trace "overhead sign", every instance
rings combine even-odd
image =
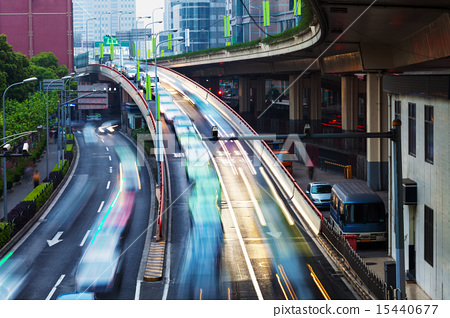
[[[108,45],[108,46],[112,44],[115,45],[119,45],[119,43],[116,38],[116,37],[106,35],[106,36],[103,37],[103,42],[105,46]]]
[[[78,97],[79,95],[78,104],[78,109],[108,109],[108,84],[81,85],[81,83],[78,87]],[[95,93],[93,92],[95,89]]]

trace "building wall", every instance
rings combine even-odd
[[[29,58],[42,52],[53,52],[58,59],[60,64],[66,65],[69,70],[73,70],[73,43],[72,20],[72,0],[0,0],[0,33],[6,34],[8,43],[13,46],[14,51],[23,53]]]
[[[417,183],[417,194],[418,200],[417,205],[404,205],[405,263],[406,270],[410,269],[408,245],[415,245],[415,271],[417,284],[433,299],[450,299],[450,197],[447,192],[450,187],[450,125],[450,102],[447,90],[447,96],[443,93],[442,97],[428,96],[420,96],[409,94],[389,94],[392,118],[395,117],[394,101],[400,101],[401,105],[402,137],[402,177],[411,179]],[[433,163],[429,163],[425,159],[425,105],[433,105],[434,115],[434,154]],[[433,209],[433,266],[425,260],[425,216],[425,205]],[[416,156],[410,155],[408,149],[408,103],[416,103]],[[394,216],[391,215],[391,237],[392,255],[395,259],[395,247]],[[391,200],[391,211],[394,211],[395,200]],[[423,82],[427,79],[422,76]],[[392,192],[389,197],[393,198]],[[448,80],[443,77],[442,80]]]

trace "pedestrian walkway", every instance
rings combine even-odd
[[[305,191],[309,182],[327,182],[332,185],[338,182],[358,182],[365,183],[365,181],[356,179],[346,179],[343,172],[339,174],[333,171],[325,171],[315,168],[314,173],[313,180],[310,181],[307,174],[305,165],[299,162],[293,161],[293,176],[301,188]],[[384,281],[385,277],[384,262],[389,261],[393,261],[393,258],[389,256],[387,251],[383,251],[379,249],[376,250],[368,248],[370,249],[364,249],[358,250],[358,254],[363,258],[367,265],[378,277]],[[412,300],[429,300],[430,298],[416,283],[415,281],[406,281],[406,289],[407,299]],[[383,199],[387,210],[388,200],[388,191],[375,191]],[[329,217],[329,211],[323,211],[324,217]]]
[[[32,182],[28,185],[23,176],[21,181],[14,184],[13,188],[7,191],[7,197],[6,195],[7,204],[7,208],[9,212],[28,195],[34,188]],[[47,151],[44,151],[43,155],[35,168],[39,171],[40,177],[40,182],[46,178],[47,174],[46,161]],[[57,145],[54,143],[49,143],[49,171],[51,171],[57,163]],[[0,204],[0,215],[3,216],[4,212],[3,195],[0,201],[3,204]]]

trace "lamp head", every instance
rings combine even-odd
[[[23,79],[23,83],[26,83],[35,81],[39,80],[35,77],[30,77],[32,78],[28,78],[24,80]]]

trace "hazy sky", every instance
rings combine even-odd
[[[142,16],[151,16],[154,9],[160,7],[164,7],[164,0],[136,0],[136,15],[137,17]],[[153,20],[156,21],[163,20],[163,14],[164,10],[159,9],[154,11],[154,15]],[[155,30],[160,32],[163,28],[164,23],[158,23],[160,24],[155,24]],[[146,23],[151,22],[150,18]]]

